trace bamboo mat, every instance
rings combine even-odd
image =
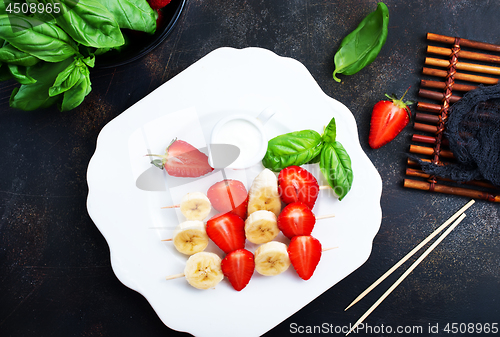
[[[444,165],[455,160],[453,154],[448,147],[448,141],[443,134],[451,105],[459,100],[465,92],[475,89],[479,84],[488,85],[498,84],[500,76],[500,58],[500,45],[496,45],[459,38],[427,33],[427,40],[434,45],[428,45],[425,65],[422,72],[426,79],[422,79],[420,83],[419,97],[432,102],[418,101],[416,107],[417,111],[414,120],[414,132],[409,152],[418,155],[422,160],[432,162],[439,165]],[[472,181],[460,184],[451,180],[427,174],[421,170],[417,162],[408,158],[406,173],[410,177],[404,180],[404,187],[422,190],[463,196],[495,202],[500,202],[500,190],[487,181]]]

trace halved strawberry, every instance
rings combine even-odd
[[[245,233],[244,228],[245,224],[243,219],[236,215],[231,213],[225,213],[216,215],[207,221],[206,228],[207,235],[215,244],[227,254],[235,250],[245,248]]]
[[[319,186],[315,177],[305,169],[298,166],[290,166],[280,171],[278,178],[278,188],[280,196],[283,202],[287,204],[300,201],[306,204],[309,208],[313,208],[319,193]]]
[[[310,235],[315,225],[316,219],[310,208],[305,204],[301,202],[296,202],[287,205],[280,213],[277,219],[277,225],[284,235],[290,239],[295,236],[306,235]]]
[[[170,0],[148,0],[148,2],[151,8],[155,10],[158,9],[160,9],[164,7],[170,3],[172,1]]]
[[[292,238],[288,247],[288,252],[291,263],[298,274],[302,279],[307,280],[311,278],[320,260],[322,253],[322,247],[320,241],[309,235],[304,236],[296,236]]]
[[[240,291],[247,286],[254,272],[255,267],[254,256],[251,252],[245,249],[239,249],[229,253],[222,261],[221,266],[223,274],[226,276],[235,290]]]
[[[381,147],[395,138],[410,121],[411,111],[407,106],[414,103],[410,101],[404,102],[403,99],[408,90],[408,88],[404,94],[399,100],[394,93],[393,96],[385,95],[392,100],[389,101],[383,100],[375,104],[372,112],[369,137],[369,144],[371,148],[376,149]]]
[[[222,213],[230,212],[237,215],[243,219],[245,219],[247,214],[248,194],[246,189],[242,182],[237,180],[227,179],[214,184],[207,190],[207,195],[213,207],[218,211]]]
[[[211,172],[214,170],[208,163],[208,156],[203,153],[185,141],[174,139],[168,147],[167,147],[165,155],[148,154],[148,156],[160,157],[161,159],[152,160],[152,164],[160,168],[165,168],[169,175],[177,177],[199,177]]]

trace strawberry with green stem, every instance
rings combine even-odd
[[[411,117],[411,112],[408,106],[414,103],[411,101],[404,102],[403,99],[409,89],[409,87],[399,100],[395,94],[390,95],[384,94],[391,99],[390,101],[384,100],[380,101],[374,106],[371,118],[370,132],[369,137],[369,144],[371,148],[378,149],[392,140],[398,135],[409,122]]]
[[[162,169],[165,169],[170,176],[181,177],[199,177],[209,173],[214,170],[209,164],[207,155],[203,153],[185,141],[174,139],[167,148],[164,155],[153,154],[149,154],[146,156],[159,157],[160,159],[152,160],[152,164]]]

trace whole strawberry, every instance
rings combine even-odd
[[[369,144],[371,148],[378,149],[392,140],[397,136],[410,121],[411,112],[408,106],[414,103],[410,101],[404,102],[403,99],[408,90],[405,93],[401,99],[397,99],[396,95],[385,95],[392,100],[389,101],[385,100],[379,102],[374,106],[371,118],[370,132],[369,137]]]
[[[164,7],[170,3],[172,1],[170,0],[148,0],[148,2],[151,8],[155,10],[160,9]]]

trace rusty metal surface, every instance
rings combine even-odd
[[[410,143],[411,128],[407,128],[392,142],[377,151],[368,147],[369,122],[373,105],[387,93],[402,93],[411,85],[407,98],[416,100],[421,70],[425,59],[425,34],[429,32],[500,44],[500,23],[497,19],[500,8],[499,1],[442,0],[386,1],[390,14],[389,33],[386,44],[374,63],[352,76],[341,76],[342,84],[332,80],[333,57],[341,41],[376,5],[377,1],[270,1],[189,0],[178,24],[167,40],[149,55],[134,63],[113,69],[96,70],[91,73],[92,91],[82,105],[73,111],[61,113],[56,108],[25,113],[8,107],[8,98],[16,84],[12,81],[0,83],[0,336],[183,336],[163,325],[145,299],[119,282],[112,272],[107,244],[86,212],[86,168],[95,148],[98,132],[113,118],[214,49],[225,46],[240,48],[258,46],[298,60],[304,64],[326,94],[344,103],[353,113],[357,123],[361,145],[380,173],[383,181],[382,207],[383,220],[370,257],[364,265],[311,303],[267,333],[266,336],[294,335],[292,326],[344,326],[354,323],[403,272],[398,271],[353,308],[342,311],[354,298],[466,202],[467,198],[409,190],[402,187],[407,149]],[[500,323],[500,205],[478,201],[468,213],[467,217],[381,305],[365,321],[372,326],[422,326],[424,335],[447,335],[442,329],[449,323]],[[428,328],[438,323],[440,334],[430,334]],[[387,336],[392,334],[373,331],[372,336]]]

